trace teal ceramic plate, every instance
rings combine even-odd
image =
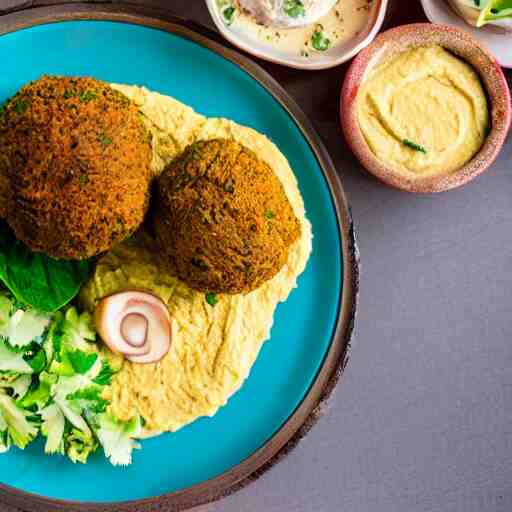
[[[82,502],[77,508],[89,509],[98,503],[124,502],[123,509],[141,510],[159,503],[183,508],[212,499],[228,492],[270,461],[293,440],[334,379],[345,358],[354,307],[356,268],[351,227],[344,196],[329,159],[304,116],[276,83],[258,67],[205,36],[183,25],[133,11],[121,13],[104,7],[75,7],[38,9],[0,19],[0,59],[3,69],[0,79],[0,99],[4,100],[26,82],[44,74],[89,75],[108,81],[141,85],[174,97],[208,116],[223,116],[252,127],[269,136],[287,156],[297,176],[314,232],[314,251],[306,270],[288,301],[278,307],[271,339],[264,347],[245,385],[214,418],[199,420],[178,432],[143,441],[143,450],[136,451],[132,467],[114,469],[99,454],[86,465],[75,465],[57,456],[44,456],[41,442],[24,451],[14,449],[0,457],[0,499],[28,508],[55,510],[67,500]],[[122,510],[118,504],[112,510]]]

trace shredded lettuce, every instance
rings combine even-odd
[[[7,439],[20,448],[25,448],[36,436],[38,432],[38,427],[33,421],[32,414],[19,407],[14,400],[14,399],[3,392],[0,392],[0,430],[7,434]]]
[[[107,457],[113,465],[120,465],[125,466],[131,464],[132,460],[132,451],[141,447],[135,439],[141,435],[141,421],[139,416],[134,417],[133,419],[127,422],[123,422],[115,418],[106,412],[98,417],[98,426],[96,433],[99,440]]]
[[[58,324],[52,331],[50,341],[51,349],[46,350],[52,352],[53,361],[50,368],[50,372],[65,376],[71,376],[77,373],[86,373],[94,364],[98,357],[94,342],[96,338],[92,317],[89,313],[78,314],[75,308],[71,307],[66,313],[57,320]]]
[[[102,390],[97,387],[86,387],[78,390],[68,395],[67,400],[74,404],[83,411],[86,410],[95,413],[101,413],[105,411],[109,402],[101,397]]]
[[[39,312],[27,306],[21,306],[9,298],[8,294],[4,292],[0,297],[0,338],[8,342],[11,347],[22,347],[34,342],[41,342],[43,335],[50,323],[51,319],[51,315]]]
[[[8,327],[12,308],[12,302],[9,298],[6,293],[0,293],[0,333],[9,328]]]
[[[0,417],[0,454],[5,453],[10,450],[11,444],[10,439],[7,430],[2,430],[2,421],[3,421]]]
[[[19,309],[11,316],[7,329],[0,333],[9,343],[12,347],[19,347],[27,345],[34,341],[36,342],[40,341],[43,334],[50,322],[50,315],[44,315],[32,310],[26,311]]]
[[[93,380],[94,383],[102,386],[106,386],[111,384],[113,375],[115,373],[108,361],[104,360],[101,363],[101,368],[98,374]]]
[[[96,335],[92,316],[87,313],[80,314],[73,305],[54,313],[43,313],[20,303],[8,292],[0,291],[0,453],[7,451],[13,445],[24,448],[40,433],[46,439],[44,450],[46,454],[62,454],[75,463],[86,463],[89,456],[101,445],[106,456],[113,465],[126,465],[131,463],[133,449],[140,447],[136,440],[141,434],[141,418],[137,417],[127,423],[116,419],[108,410],[109,401],[104,398],[105,387],[110,385],[115,371],[96,345]]]
[[[58,405],[54,403],[48,406],[41,411],[42,424],[41,429],[41,433],[47,438],[45,446],[45,453],[50,454],[57,453],[64,454],[64,441],[65,419],[64,415]]]
[[[94,453],[98,446],[98,442],[91,432],[87,433],[80,430],[72,428],[69,433],[65,434],[64,438],[65,452],[71,461],[75,463],[79,462],[85,464],[90,454]]]
[[[13,350],[3,339],[0,343],[0,372],[12,372],[20,374],[29,374],[33,373],[33,369],[30,365],[24,358],[23,352]]]
[[[18,400],[24,397],[27,393],[32,383],[32,379],[30,375],[24,374],[17,377],[8,387],[10,387],[12,391],[12,397]]]
[[[66,418],[75,428],[83,432],[88,435],[92,433],[86,421],[82,415],[82,411],[77,403],[68,401],[67,399],[56,397],[55,402],[59,407]]]
[[[57,377],[46,372],[42,372],[37,380],[32,381],[31,389],[28,392],[21,400],[20,404],[23,408],[30,409],[34,409],[38,411],[42,410],[49,401],[50,399],[52,385],[57,381]]]
[[[16,375],[18,374],[0,374],[0,388],[7,390],[9,395],[16,399],[20,399],[25,396],[28,391],[30,387],[32,382],[32,377],[27,374]]]
[[[85,312],[79,315],[77,311],[74,307],[70,307],[65,314],[62,329],[62,343],[65,348],[81,350],[87,352],[91,350],[91,342],[96,342],[96,333],[94,329],[94,322],[91,314]]]

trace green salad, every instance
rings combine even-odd
[[[141,434],[141,419],[137,417],[128,422],[122,422],[108,412],[109,403],[103,396],[105,388],[110,384],[115,371],[99,350],[92,316],[70,304],[88,275],[90,263],[55,260],[40,253],[34,253],[15,238],[7,226],[0,223],[0,453],[6,452],[14,446],[23,449],[39,435],[46,437],[45,453],[64,455],[74,462],[86,463],[89,456],[100,447],[113,465],[127,465],[131,463],[132,449],[139,447],[135,439]]]
[[[132,449],[139,447],[135,439],[141,432],[141,418],[135,418],[129,422],[121,422],[107,412],[108,402],[102,395],[106,386],[110,384],[114,371],[107,360],[99,354],[91,314],[79,313],[73,305],[55,313],[48,314],[19,303],[9,291],[0,291],[0,452],[7,452],[13,445],[23,449],[40,434],[46,438],[45,453],[65,455],[74,462],[85,463],[91,453],[95,452],[100,446],[113,465],[126,465],[131,463]]]

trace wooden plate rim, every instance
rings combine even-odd
[[[0,502],[25,510],[52,512],[59,510],[75,511],[118,512],[180,511],[214,501],[239,489],[257,478],[285,456],[309,431],[321,415],[326,401],[334,389],[348,362],[359,291],[359,255],[351,213],[338,174],[320,138],[306,116],[284,89],[264,70],[239,52],[231,48],[214,32],[194,22],[175,17],[164,10],[141,6],[72,3],[23,10],[0,17],[0,36],[9,33],[39,25],[72,20],[97,20],[121,22],[155,28],[184,37],[214,52],[235,64],[263,86],[290,115],[310,145],[321,167],[331,193],[336,210],[343,262],[343,284],[340,296],[338,316],[329,350],[313,384],[301,403],[279,430],[259,449],[236,466],[215,478],[178,491],[151,498],[114,503],[100,503],[57,500],[19,490],[0,483]]]

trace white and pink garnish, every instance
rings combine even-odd
[[[101,300],[96,308],[95,315],[95,321],[98,334],[112,351],[123,355],[130,361],[136,363],[154,363],[159,361],[169,352],[171,341],[171,318],[167,307],[163,301],[150,293],[138,291],[125,291],[105,297]]]

